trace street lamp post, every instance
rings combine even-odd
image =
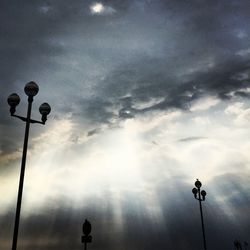
[[[204,220],[203,218],[202,203],[200,202],[205,201],[206,191],[204,190],[200,191],[200,189],[202,185],[202,183],[197,179],[195,183],[196,188],[193,188],[192,191],[193,195],[194,193],[194,198],[198,200],[199,201],[199,205],[201,217],[201,221],[202,227],[203,238],[204,250],[207,250],[206,243],[205,233]],[[198,194],[198,198],[197,196]]]
[[[90,235],[91,231],[91,224],[86,218],[84,224],[83,222],[82,230],[84,235],[81,237],[82,241],[83,244],[84,242],[84,250],[87,250],[87,243],[91,243],[92,241],[92,236]]]
[[[39,89],[38,85],[34,82],[30,82],[25,85],[24,91],[28,97],[28,104],[27,115],[28,116],[24,117],[17,115],[15,115],[16,107],[19,103],[20,101],[20,97],[15,93],[11,94],[8,98],[8,103],[10,106],[10,110],[11,116],[18,118],[25,122],[26,122],[25,134],[24,138],[23,151],[21,165],[18,194],[17,201],[15,221],[13,237],[12,246],[12,250],[16,250],[17,248],[18,231],[19,227],[20,216],[22,196],[25,171],[25,167],[27,151],[30,123],[37,123],[42,124],[44,125],[47,119],[47,115],[50,113],[51,109],[48,103],[43,103],[39,108],[39,110],[42,116],[41,121],[39,121],[31,119],[31,113],[32,107],[33,97],[38,93]]]

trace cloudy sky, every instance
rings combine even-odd
[[[25,123],[10,117],[6,100],[9,94],[17,93],[22,97],[16,113],[25,116],[27,105],[27,97],[23,90],[26,83],[33,80],[38,83],[40,90],[34,101],[32,117],[40,120],[38,109],[41,103],[48,102],[53,109],[45,126],[34,124],[31,128],[19,233],[18,250],[74,250],[83,249],[81,242],[82,224],[86,218],[92,223],[93,242],[88,249],[98,250],[202,250],[202,239],[199,207],[191,192],[196,178],[200,179],[208,195],[203,205],[208,249],[226,250],[233,249],[233,240],[250,241],[250,153],[250,0],[109,0],[97,2],[89,0],[38,0],[34,1],[0,0],[0,137],[0,250],[11,249]]]

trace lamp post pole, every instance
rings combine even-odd
[[[204,222],[202,206],[202,201],[205,201],[206,191],[204,190],[200,191],[200,189],[202,185],[202,183],[197,179],[195,183],[196,188],[193,188],[192,191],[193,195],[194,193],[194,198],[199,201],[199,205],[201,218],[202,231],[203,237],[204,250],[207,250],[206,242],[205,231]],[[197,196],[198,193],[198,198]]]
[[[90,235],[92,227],[91,228],[91,223],[86,219],[85,218],[85,222],[84,222],[82,227],[83,235],[81,238],[82,239],[82,243],[84,243],[84,250],[87,250],[87,243],[91,243],[92,241],[92,236]]]
[[[19,227],[20,215],[22,198],[24,178],[25,174],[26,157],[27,155],[28,141],[30,125],[30,123],[37,123],[42,124],[44,125],[47,119],[47,115],[50,113],[51,109],[49,105],[50,104],[44,103],[40,106],[39,110],[42,115],[42,121],[38,121],[31,119],[31,113],[32,107],[33,97],[38,93],[39,89],[38,85],[34,82],[30,82],[28,83],[27,83],[24,89],[25,92],[28,97],[28,104],[27,115],[28,116],[24,117],[17,115],[15,115],[15,110],[17,105],[19,104],[20,100],[19,96],[15,93],[10,95],[8,98],[8,103],[10,106],[10,110],[11,116],[13,116],[20,119],[26,123],[24,141],[20,175],[18,193],[16,209],[16,213],[15,220],[13,237],[12,246],[12,250],[16,250],[17,248],[18,231]]]

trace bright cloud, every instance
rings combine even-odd
[[[202,98],[197,100],[192,106],[190,110],[192,111],[196,111],[207,110],[214,106],[216,106],[220,101],[221,100],[213,96],[207,96],[209,97]]]
[[[136,193],[146,205],[154,218],[161,215],[161,209],[159,204],[157,205],[158,196],[155,188],[165,178],[182,175],[185,182],[191,182],[197,177],[208,183],[215,177],[226,172],[235,173],[237,165],[237,171],[242,171],[238,168],[250,167],[248,158],[249,144],[247,137],[248,131],[244,129],[239,130],[232,121],[226,128],[224,122],[228,115],[242,112],[242,104],[234,103],[224,111],[222,105],[217,114],[211,114],[209,118],[200,114],[198,109],[193,109],[193,113],[177,112],[153,112],[145,116],[138,116],[133,119],[123,120],[115,130],[107,127],[94,137],[90,137],[85,140],[72,140],[76,131],[78,134],[77,124],[73,124],[70,117],[61,120],[46,132],[33,139],[29,154],[26,179],[24,212],[29,212],[31,207],[44,206],[51,200],[52,204],[55,197],[65,196],[77,206],[82,200],[91,198],[102,199],[104,191],[110,194],[110,202],[119,209],[119,197],[126,193]],[[202,110],[219,103],[214,99],[208,99],[207,103]],[[10,183],[4,182],[2,190],[7,190]],[[144,193],[150,193],[150,199],[146,198]],[[154,200],[154,207],[150,205]],[[10,195],[15,196],[14,191]],[[121,214],[117,216],[121,219]]]
[[[250,121],[250,108],[245,106],[245,104],[241,102],[237,102],[232,104],[225,109],[225,113],[233,118],[234,123],[239,126],[248,126]]]
[[[90,6],[90,10],[93,15],[107,15],[115,13],[115,9],[111,8],[113,7],[103,5],[102,3],[94,3],[94,4]]]

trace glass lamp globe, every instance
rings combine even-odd
[[[39,88],[37,84],[35,82],[31,81],[32,82],[27,83],[25,86],[24,90],[27,96],[31,96],[32,97],[36,95],[37,95],[38,91],[39,93]]]
[[[202,186],[201,182],[197,179],[196,183],[195,181],[195,185],[198,189],[199,188]]]
[[[195,196],[196,195],[198,191],[195,187],[194,189],[193,187],[192,192]]]
[[[206,196],[206,192],[207,191],[203,190],[201,191],[201,195],[205,197]]]
[[[86,221],[83,223],[82,231],[83,229],[83,234],[85,235],[89,235],[91,232],[91,225],[89,221],[88,220],[84,220]]]
[[[20,102],[20,97],[15,93],[14,93],[10,95],[7,100],[8,104],[12,107],[16,107]]]
[[[39,113],[40,111],[41,115],[45,115],[46,116],[51,112],[51,108],[49,104],[48,103],[45,103],[41,104],[39,108]]]

